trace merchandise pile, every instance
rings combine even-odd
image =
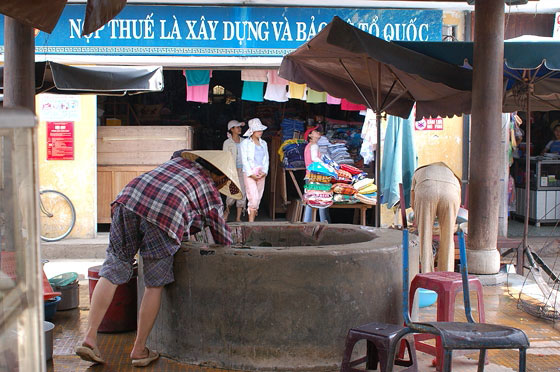
[[[305,168],[304,154],[305,148],[308,143],[301,139],[290,139],[284,141],[280,147],[278,151],[281,163],[284,168]]]
[[[308,205],[318,208],[326,208],[334,203],[341,204],[347,204],[362,203],[370,205],[375,205],[377,200],[377,188],[372,178],[368,178],[366,173],[359,169],[353,166],[345,164],[339,164],[327,156],[323,155],[322,162],[314,162],[307,167],[308,174],[306,182],[304,200]]]
[[[285,118],[281,123],[282,137],[282,142],[294,138],[296,132],[303,133],[305,129],[304,122],[294,119],[289,118]]]

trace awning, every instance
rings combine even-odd
[[[163,70],[162,66],[72,66],[51,62],[36,62],[35,67],[35,83],[36,93],[81,94],[114,95],[137,94],[141,93],[162,91],[164,87]],[[3,94],[3,67],[0,67],[0,88]]]

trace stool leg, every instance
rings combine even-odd
[[[483,372],[484,370],[485,361],[486,357],[486,349],[480,349],[480,351],[478,363],[478,367],[477,372]]]
[[[369,370],[376,370],[377,366],[380,361],[379,352],[377,348],[374,343],[368,340],[367,343],[367,354],[366,369]]]
[[[479,323],[485,323],[485,316],[484,303],[483,292],[483,288],[480,282],[478,280],[475,284],[475,286],[477,293],[477,308],[479,316]]]
[[[452,350],[445,349],[444,353],[443,368],[443,372],[451,372],[452,358]]]
[[[358,340],[359,339],[350,334],[348,334],[346,339],[346,343],[345,348],[343,355],[343,360],[342,360],[340,372],[349,372],[352,370],[350,365],[352,354],[355,344]]]
[[[519,372],[526,372],[526,350],[524,347],[523,349],[519,349]]]

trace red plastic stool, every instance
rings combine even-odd
[[[450,322],[454,321],[455,300],[457,293],[462,291],[462,281],[460,273],[452,272],[431,272],[429,273],[417,274],[412,281],[409,293],[409,311],[412,311],[413,299],[418,288],[423,288],[435,291],[438,295],[437,302],[437,322]],[[414,336],[416,349],[423,352],[436,356],[436,366],[437,371],[441,371],[443,366],[443,351],[440,338],[429,334],[417,334]],[[477,292],[477,305],[479,320],[480,324],[485,322],[483,292],[482,285],[476,276],[468,275],[469,287]],[[422,341],[436,337],[436,347],[420,341]]]

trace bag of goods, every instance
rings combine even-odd
[[[351,165],[345,164],[341,164],[339,168],[350,173],[353,175],[356,175],[362,173],[363,171],[356,167]]]
[[[375,184],[371,184],[371,185],[365,187],[358,190],[358,193],[365,195],[374,193],[377,191],[377,187]]]
[[[326,164],[330,166],[336,170],[340,169],[341,166],[327,155],[323,154],[322,157],[322,161]]]
[[[332,167],[325,164],[321,162],[313,162],[306,168],[309,172],[318,174],[331,177],[335,177],[337,176],[336,171]]]
[[[310,191],[330,191],[331,189],[331,184],[329,183],[307,182],[304,187],[305,192]]]
[[[358,181],[353,184],[354,188],[359,191],[362,189],[367,187],[373,184],[374,182],[375,181],[371,178],[365,178]]]
[[[353,195],[358,191],[351,185],[343,183],[337,183],[332,186],[331,191],[337,194]]]
[[[337,180],[343,181],[346,182],[351,182],[352,180],[352,175],[348,172],[340,169],[340,170],[335,171],[337,172]]]
[[[358,201],[355,196],[351,195],[338,194],[334,194],[333,199],[333,203],[340,204],[354,204],[358,202]]]
[[[329,192],[312,190],[307,192],[303,195],[303,199],[306,204],[312,207],[317,208],[327,208],[333,204],[333,196],[331,192]]]
[[[377,199],[377,197],[372,197],[357,193],[354,196],[359,202],[370,205],[376,205]]]
[[[314,173],[310,173],[308,177],[309,182],[320,183],[331,183],[331,181],[333,178],[334,177],[326,176]]]

